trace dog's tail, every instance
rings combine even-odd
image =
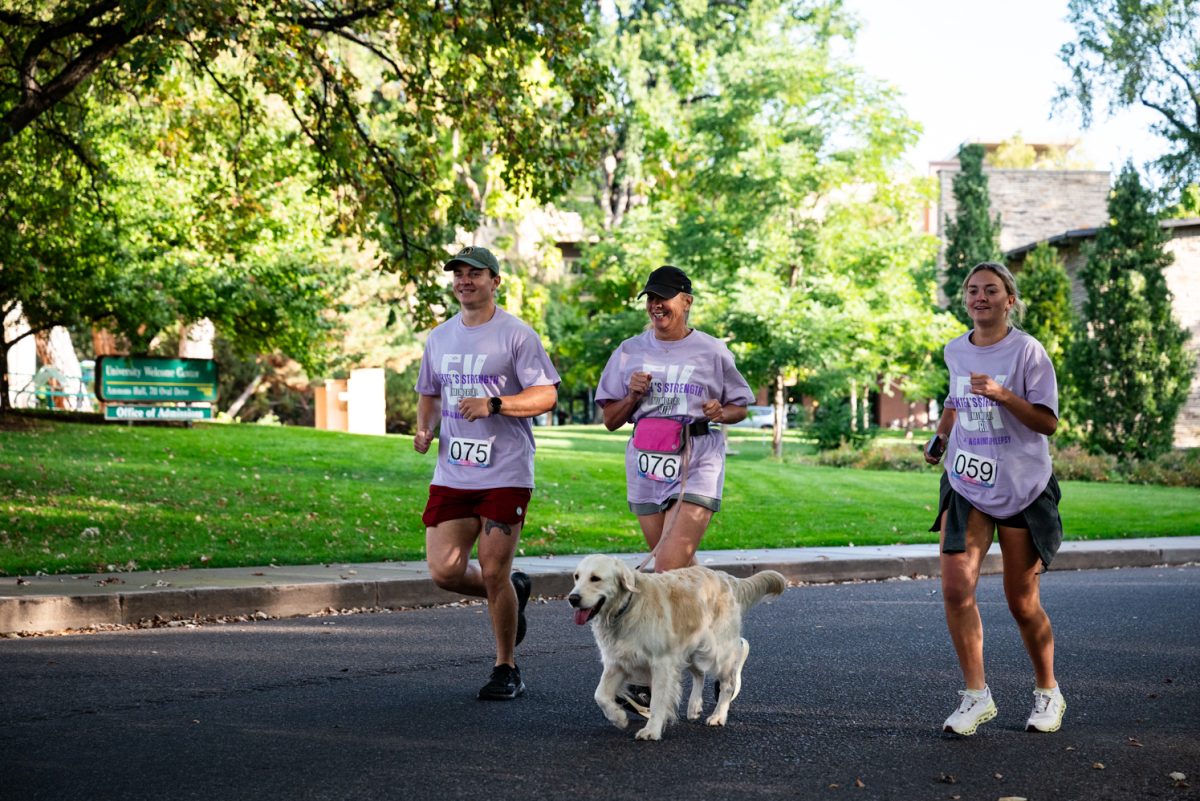
[[[761,601],[767,595],[776,596],[781,595],[787,588],[786,578],[779,572],[772,570],[766,570],[754,574],[746,579],[741,579],[736,582],[735,593],[743,609],[747,609]]]

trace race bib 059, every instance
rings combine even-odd
[[[490,467],[492,451],[492,442],[488,440],[480,440],[464,438],[451,438],[448,443],[447,452],[447,463],[454,465],[467,467],[484,468]]]
[[[951,469],[952,475],[960,480],[990,489],[995,486],[997,471],[997,461],[959,449],[956,453]]]

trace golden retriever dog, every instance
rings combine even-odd
[[[741,636],[743,613],[767,595],[781,595],[787,587],[785,577],[776,571],[763,571],[743,580],[699,565],[657,574],[639,573],[620,560],[602,554],[585,557],[574,572],[575,584],[568,598],[579,626],[591,622],[604,669],[594,697],[606,717],[621,730],[628,725],[627,713],[615,700],[626,684],[648,685],[652,690],[647,724],[635,736],[643,740],[660,740],[665,724],[676,717],[681,691],[682,670],[691,672],[692,684],[687,710],[688,720],[696,720],[702,712],[702,690],[706,675],[714,675],[721,684],[716,708],[706,721],[709,726],[724,726],[730,705],[740,691],[742,671],[750,646]]]

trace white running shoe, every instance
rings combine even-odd
[[[976,731],[978,726],[997,717],[997,708],[988,687],[980,694],[967,690],[957,691],[962,698],[959,708],[945,721],[943,731],[952,732],[962,736],[972,736]]]
[[[1047,733],[1059,730],[1061,725],[1066,706],[1065,699],[1057,686],[1048,691],[1038,688],[1033,691],[1034,703],[1032,711],[1026,725],[1026,731],[1031,732],[1035,731]]]

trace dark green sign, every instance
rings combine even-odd
[[[186,407],[164,406],[130,406],[106,404],[105,409],[105,419],[119,421],[161,421],[184,420],[204,420],[212,418],[212,407]]]
[[[215,402],[217,391],[217,369],[214,360],[170,358],[115,356],[103,356],[98,359],[96,367],[96,395],[105,402],[159,403],[170,402]]]

